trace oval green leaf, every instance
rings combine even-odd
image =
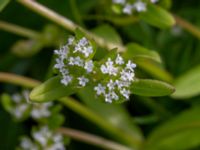
[[[125,53],[123,54],[124,56],[125,57],[129,59],[132,59],[130,58],[136,56],[145,57],[151,59],[159,63],[161,63],[161,59],[158,53],[155,51],[150,50],[138,44],[134,43],[131,43],[126,46],[127,48]]]
[[[176,89],[176,92],[171,96],[174,98],[185,99],[190,98],[196,96],[200,94],[200,66],[198,66],[194,68],[188,72],[184,74],[175,80],[174,85]]]
[[[64,85],[60,83],[60,77],[58,76],[51,78],[45,82],[33,89],[30,94],[30,100],[36,102],[42,102],[51,101],[65,96],[73,94],[75,90],[75,88],[71,86],[64,86]]]
[[[200,131],[200,110],[199,105],[197,108],[193,108],[182,113],[176,117],[160,126],[153,131],[149,136],[147,140],[147,143],[145,147],[146,150],[188,150],[200,146],[200,137],[199,139]]]
[[[168,83],[156,80],[144,79],[136,79],[131,86],[131,93],[134,94],[142,96],[147,96],[151,97],[164,96],[172,94],[175,90],[174,87],[169,84]]]
[[[158,6],[152,4],[148,4],[147,9],[148,10],[140,14],[140,19],[141,19],[150,24],[157,27],[162,28],[167,28],[173,26],[175,23],[175,21],[172,15],[162,8]]]

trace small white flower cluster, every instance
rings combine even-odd
[[[27,137],[23,137],[21,140],[20,147],[21,150],[65,150],[65,148],[63,140],[63,136],[61,134],[57,133],[56,133],[52,131],[46,126],[42,126],[38,131],[34,131],[32,134],[32,136],[33,140]]]
[[[145,12],[147,10],[146,5],[147,7],[147,3],[141,0],[136,0],[135,2],[131,3],[126,1],[128,0],[113,0],[111,1],[115,4],[118,4],[123,6],[122,12],[125,14],[131,15],[133,11],[140,12]],[[157,0],[150,0],[151,3],[155,3],[159,1]]]
[[[92,72],[93,70],[94,65],[92,60],[90,60],[90,57],[94,52],[93,48],[89,41],[84,37],[78,40],[75,39],[75,37],[71,37],[68,39],[68,43],[59,50],[55,50],[54,52],[56,56],[56,63],[54,66],[54,68],[58,71],[62,78],[61,81],[62,84],[66,86],[73,82],[77,83],[79,85],[77,86],[84,87],[89,82],[89,78],[88,78],[82,74],[88,74]]]
[[[20,120],[21,119],[25,116],[30,113],[30,115],[33,119],[37,119],[49,117],[51,114],[51,113],[49,109],[52,105],[52,103],[51,102],[39,104],[34,104],[27,103],[26,98],[29,93],[30,92],[26,90],[22,92],[22,95],[18,93],[14,94],[11,98],[13,101],[12,107],[9,111],[15,118]]]
[[[77,41],[75,37],[71,37],[68,39],[68,43],[59,50],[55,50],[54,52],[56,56],[56,63],[54,67],[61,76],[61,83],[67,86],[71,83],[77,87],[84,87],[90,82],[94,83],[94,89],[97,95],[103,98],[106,102],[111,103],[115,100],[116,101],[122,99],[129,99],[130,91],[130,86],[134,80],[134,68],[137,66],[129,60],[126,64],[124,60],[118,53],[114,61],[109,57],[106,62],[102,64],[98,67],[98,62],[94,71],[94,63],[90,56],[95,53],[94,52],[93,48],[88,40],[84,37],[78,40]]]
[[[111,103],[112,103],[114,99],[116,101],[120,99],[124,99],[128,100],[129,99],[130,91],[129,89],[131,84],[134,80],[134,75],[135,77],[134,70],[136,66],[137,65],[133,63],[129,60],[126,64],[122,57],[118,54],[114,61],[111,60],[111,58],[108,58],[104,65],[103,63],[100,68],[101,73],[107,76],[108,77],[104,79],[100,82],[98,82],[98,85],[94,87],[94,91],[95,90],[97,95],[99,96],[103,96],[106,102]]]

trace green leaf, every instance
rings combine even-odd
[[[122,42],[121,38],[115,29],[109,25],[105,24],[103,25],[96,27],[98,28],[93,29],[93,33],[94,33],[99,36],[105,39],[105,41],[106,41],[118,44],[122,44]]]
[[[7,112],[10,112],[12,110],[12,106],[11,97],[7,94],[5,93],[1,95],[1,101],[4,108]]]
[[[142,96],[148,96],[153,97],[160,96],[164,96],[172,94],[175,90],[174,87],[167,83],[160,81],[156,80],[144,79],[136,79],[131,86],[131,93]]]
[[[38,102],[42,102],[54,100],[59,98],[73,94],[75,90],[75,88],[71,86],[64,86],[64,85],[60,83],[60,79],[61,80],[59,76],[57,76],[52,78],[51,78],[45,82],[35,88],[31,91],[30,96],[31,101]]]
[[[161,28],[167,28],[173,26],[175,23],[175,21],[172,15],[162,8],[153,4],[148,4],[147,7],[147,11],[146,11],[142,13],[140,13],[140,18],[146,22],[154,26]]]
[[[94,93],[92,92],[93,90],[93,88],[89,87],[82,89],[78,94],[81,100],[90,108],[98,114],[103,118],[105,119],[105,122],[103,123],[111,124],[110,128],[117,128],[118,130],[116,131],[119,131],[112,136],[114,136],[113,138],[117,140],[127,144],[134,147],[134,148],[139,147],[140,144],[143,140],[143,136],[138,126],[131,121],[132,120],[125,108],[124,109],[123,105],[114,105],[102,103],[101,101],[95,100]]]
[[[147,140],[147,144],[145,149],[150,150],[186,150],[191,149],[195,147],[200,146],[200,110],[199,105],[197,108],[193,108],[182,113],[171,120],[165,123],[154,130],[149,136]]]
[[[131,43],[126,46],[127,48],[126,52],[124,54],[125,57],[129,59],[135,56],[145,57],[153,60],[159,63],[161,63],[161,59],[158,53],[155,51],[150,50],[143,47],[138,44],[134,43]]]
[[[194,68],[181,76],[174,81],[174,85],[176,89],[176,92],[171,96],[174,98],[178,98],[183,99],[190,98],[196,96],[200,94],[200,66],[198,66]]]
[[[20,40],[15,43],[11,48],[12,52],[16,55],[20,57],[28,57],[32,56],[40,51],[43,47],[42,41],[41,43],[39,40],[33,39],[29,39],[31,40]]]
[[[10,1],[11,0],[0,0],[0,12],[7,6]]]
[[[153,60],[148,58],[149,57],[141,56],[136,56],[132,58],[133,62],[134,62],[141,68],[149,74],[158,79],[163,80],[168,82],[172,82],[173,78],[170,73],[169,73],[161,66],[162,65],[158,63]]]

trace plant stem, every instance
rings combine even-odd
[[[0,73],[0,82],[4,82],[13,84],[23,86],[28,88],[32,88],[40,84],[40,82],[36,80],[25,77],[18,75],[9,73],[1,72]]]
[[[191,34],[195,36],[199,39],[200,39],[200,29],[193,25],[187,21],[181,18],[182,17],[174,16],[175,19],[177,24],[183,28],[187,31],[191,33]]]
[[[30,9],[43,16],[54,22],[68,30],[73,32],[78,28],[84,32],[88,38],[93,39],[94,39],[96,43],[100,46],[109,50],[110,50],[117,47],[119,52],[121,52],[125,51],[125,47],[121,45],[118,44],[105,41],[104,39],[98,36],[97,36],[76,24],[67,18],[64,17],[51,10],[44,6],[34,1],[30,0],[19,0],[17,1]]]
[[[97,146],[102,148],[114,150],[129,150],[131,149],[125,146],[109,140],[98,136],[87,133],[73,129],[69,128],[62,128],[64,127],[60,128],[59,127],[58,132],[59,132],[74,139],[84,142]]]
[[[39,33],[36,32],[29,29],[25,28],[12,24],[2,21],[0,21],[0,29],[16,34],[22,36],[31,38],[35,38],[39,36]]]

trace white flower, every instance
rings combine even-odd
[[[136,66],[137,65],[133,63],[129,60],[127,64],[126,65],[126,69],[128,69],[132,71],[134,71],[134,69]]]
[[[115,86],[115,82],[113,82],[112,78],[107,85],[107,86],[110,91],[113,90],[114,90]]]
[[[17,93],[12,95],[12,100],[16,103],[20,103],[22,100],[22,96],[19,94]]]
[[[132,12],[133,6],[130,4],[126,4],[124,8],[123,9],[123,13],[130,15],[132,14]]]
[[[33,137],[35,141],[37,141],[43,146],[47,145],[48,139],[52,137],[52,134],[49,130],[47,126],[45,126],[40,129],[40,130],[33,133]]]
[[[63,75],[63,80],[62,78],[61,83],[67,86],[72,80],[73,79],[72,76],[68,75],[64,76]]]
[[[83,60],[78,56],[76,57],[75,58],[75,65],[82,67],[83,65]]]
[[[50,103],[35,104],[33,104],[33,107],[31,112],[31,116],[35,119],[37,119],[45,117],[49,117],[51,114],[50,110],[49,109],[50,106],[52,106],[52,103],[48,102]]]
[[[105,65],[101,65],[101,68],[100,68],[103,74],[107,74],[108,72],[108,70],[106,66]]]
[[[129,87],[130,86],[130,82],[126,81],[116,80],[115,82],[118,88],[118,90],[120,90],[124,87]]]
[[[113,3],[118,4],[125,4],[126,0],[112,0]]]
[[[32,135],[34,140],[38,142],[41,145],[42,149],[47,150],[65,150],[65,148],[63,144],[63,138],[60,134],[56,133],[56,134],[50,130],[49,129],[47,126],[45,126],[41,127],[38,131],[35,131]]]
[[[63,77],[64,76],[65,76],[69,74],[69,71],[67,69],[63,68],[60,70],[60,71]]]
[[[156,3],[160,0],[151,0],[152,3]]]
[[[28,104],[22,104],[24,103],[20,104],[19,104],[11,110],[11,114],[17,118],[17,119],[21,119],[24,115],[24,113],[28,110],[29,106]]]
[[[107,74],[116,76],[118,71],[118,68],[114,67],[113,65],[113,61],[111,61],[111,58],[108,58],[107,63],[106,61],[106,65],[101,65],[101,68],[100,68],[103,74]]]
[[[111,95],[112,99],[117,100],[119,99],[118,95],[114,92],[111,92]]]
[[[70,57],[69,60],[69,65],[73,65],[72,66],[74,65],[81,66],[79,67],[83,66],[83,60],[78,56],[76,57]]]
[[[89,73],[93,71],[93,69],[94,65],[92,60],[85,62],[84,70],[85,68],[88,73]]]
[[[88,40],[84,37],[77,43],[79,44],[76,44],[75,48],[73,53],[79,52],[83,54],[84,54],[84,55],[86,58],[91,54],[93,53],[93,47],[89,45],[89,44]]]
[[[79,83],[79,85],[84,86],[82,87],[86,86],[86,83],[89,82],[89,79],[84,77],[85,76],[80,76],[82,77],[78,77]]]
[[[115,62],[115,63],[120,65],[124,64],[124,61],[122,57],[118,54],[116,59]]]
[[[130,93],[130,91],[125,89],[124,87],[121,91],[120,89],[120,93],[127,99],[129,99]]]
[[[98,85],[94,87],[94,89],[97,93],[97,95],[105,94],[105,89],[107,89],[103,86],[101,86],[103,85],[99,83]]]
[[[21,140],[20,147],[24,150],[39,150],[38,146],[32,142],[29,138],[25,137],[24,136]]]
[[[73,36],[69,38],[68,39],[68,43],[66,44],[71,45],[72,45],[75,39]]]
[[[136,1],[138,2],[134,3],[133,7],[137,10],[135,11],[142,12],[146,11],[146,3],[145,3],[141,1]]]
[[[64,63],[62,59],[56,58],[56,65],[55,63],[54,68],[61,69],[64,67]]]
[[[59,49],[61,50],[54,50],[54,53],[60,57],[62,59],[66,59],[67,56],[69,52],[69,50],[68,46],[63,46],[63,47]]]
[[[105,94],[105,102],[112,103],[112,96],[109,92],[108,94]]]
[[[84,37],[81,39],[80,40],[78,43],[78,45],[83,47],[87,45],[88,44],[88,40]]]
[[[87,46],[89,47],[84,47],[82,51],[82,52],[85,56],[86,58],[91,54],[93,53],[93,49],[92,46]]]
[[[134,73],[130,71],[121,70],[123,71],[120,72],[121,76],[121,78],[120,76],[121,80],[126,81],[133,81],[134,77]]]

